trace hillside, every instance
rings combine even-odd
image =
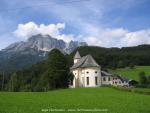
[[[126,77],[130,79],[139,80],[139,76],[138,76],[140,72],[143,72],[141,71],[145,72],[146,75],[150,75],[150,66],[136,66],[132,69],[128,68],[121,68],[114,70],[109,70],[110,73],[118,74],[122,76]]]
[[[88,109],[95,110],[93,109],[101,110],[105,110],[107,111],[102,111],[100,112],[115,113],[149,113],[150,111],[150,103],[149,105],[150,100],[150,96],[148,95],[139,94],[128,92],[121,91],[110,88],[107,88],[104,87],[100,88],[91,88],[71,89],[59,90],[47,92],[36,92],[32,93],[22,92],[17,93],[15,92],[4,92],[0,93],[0,112],[3,113],[32,113],[43,113],[44,111],[40,111],[44,109],[46,113],[47,112],[56,113],[60,113],[60,111],[58,112],[54,111],[52,112],[47,110],[57,109],[58,110],[62,109],[65,110],[71,109],[74,110],[82,109],[90,110]],[[73,111],[69,113],[74,113],[78,111]],[[80,111],[80,113],[85,113],[82,111]],[[62,113],[66,113],[66,111],[62,112]],[[97,112],[95,113],[101,113],[99,112],[101,111]]]

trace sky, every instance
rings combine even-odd
[[[65,40],[63,41],[68,42],[72,40],[77,41],[84,41],[91,45],[106,47],[118,47],[135,46],[141,44],[150,44],[150,0],[0,0],[0,50],[4,48],[13,43],[20,41],[25,41],[32,36],[40,33],[44,35],[48,34],[55,38]]]

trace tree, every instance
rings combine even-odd
[[[121,59],[118,63],[118,66],[117,67],[121,68],[125,67],[125,65],[123,61]]]
[[[148,79],[148,84],[150,88],[150,75],[146,78]]]
[[[72,72],[70,72],[69,75],[69,85],[73,85],[73,82],[74,76]]]
[[[134,68],[134,64],[132,63],[129,64],[130,69],[133,69]]]
[[[15,73],[13,73],[10,78],[10,83],[9,81],[10,85],[10,91],[18,91],[17,76],[17,74]]]
[[[46,74],[46,73],[42,75],[38,84],[37,83],[37,87],[38,91],[48,91],[50,89],[49,86],[50,82],[49,84],[50,80],[49,82],[49,74]],[[38,88],[39,88],[39,89],[38,90]]]
[[[2,78],[3,78],[2,74],[0,74],[0,92],[2,89]]]
[[[69,68],[66,57],[57,49],[54,49],[49,53],[47,62],[46,63],[48,69],[47,70],[44,74],[45,76],[49,76],[47,78],[49,82],[49,88],[52,89],[59,88],[63,88],[68,87],[69,81],[69,75],[68,77],[69,72]]]
[[[143,87],[146,87],[148,83],[147,76],[146,78],[145,72],[140,72],[139,75],[139,85]]]
[[[5,77],[4,72],[1,74],[0,75],[0,90],[4,90],[5,81]]]

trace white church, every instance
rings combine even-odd
[[[128,86],[128,84],[129,80],[126,78],[121,77],[116,75],[111,74],[101,70],[101,66],[95,61],[91,55],[88,55],[81,57],[78,51],[77,51],[74,57],[74,64],[70,69],[74,76],[73,82],[71,86],[70,86],[71,88],[84,87],[98,87],[103,85],[107,85],[122,86]]]

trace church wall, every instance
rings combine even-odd
[[[101,72],[100,68],[79,68],[75,70],[73,70],[74,78],[73,82],[73,86],[71,86],[72,88],[79,87],[97,87],[103,85],[107,85],[122,86],[128,86],[128,83],[124,82],[122,82],[118,77],[106,76],[102,76],[101,78]],[[87,84],[87,77],[89,77],[89,84]],[[97,77],[97,86],[95,82],[95,81],[95,77]],[[96,72],[98,73],[95,73]]]
[[[73,72],[74,76],[73,85],[73,87],[77,87],[77,82],[79,74],[78,76],[78,70],[74,70]]]
[[[81,79],[82,87],[94,87],[102,85],[101,84],[101,77],[100,68],[85,68],[81,70],[82,75],[81,73]],[[95,81],[95,77],[97,77],[97,86],[95,82]],[[87,84],[87,76],[89,79],[89,84]]]
[[[75,69],[77,70],[73,70],[74,78],[73,83],[73,87],[82,87],[81,80],[81,69]]]

